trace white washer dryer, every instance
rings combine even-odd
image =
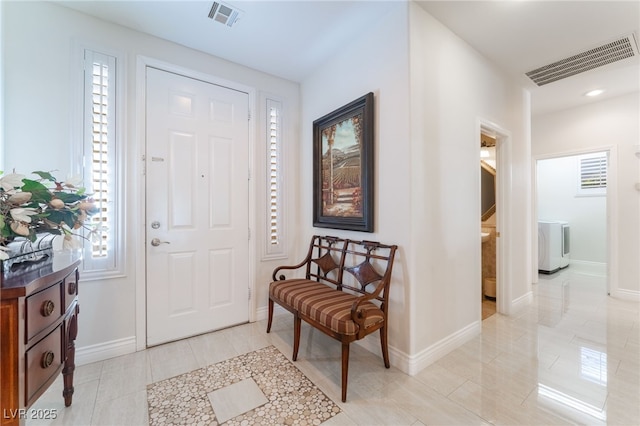
[[[538,249],[539,247],[538,260],[539,264],[538,269],[540,273],[551,274],[569,265],[570,247],[569,243],[570,231],[568,222],[554,221],[538,221]]]

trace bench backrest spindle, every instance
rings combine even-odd
[[[329,236],[314,236],[311,241],[306,268],[306,279],[313,280],[327,284],[333,284],[337,289],[342,278],[341,263],[343,259],[343,255],[347,240]]]
[[[356,280],[352,285],[346,283],[346,276],[341,280],[342,288],[365,295],[373,294],[375,299],[381,302],[381,308],[386,312],[387,301],[395,252],[397,248],[395,245],[387,245],[371,241],[359,241],[347,240],[347,244],[345,252],[344,263],[340,269],[347,272]]]

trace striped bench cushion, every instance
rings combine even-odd
[[[270,283],[270,295],[289,306],[298,312],[322,324],[337,333],[347,335],[358,334],[358,325],[351,318],[351,308],[357,296],[337,290],[324,284],[304,279],[290,279]],[[366,329],[383,321],[384,315],[381,309],[371,302],[365,302],[361,306],[368,314],[365,325]]]

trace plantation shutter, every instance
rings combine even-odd
[[[116,120],[115,108],[116,102],[116,58],[95,51],[85,50],[85,138],[84,152],[85,162],[85,185],[98,210],[87,223],[95,231],[86,237],[84,253],[84,269],[88,271],[108,271],[116,268],[115,244],[116,214],[114,199],[116,194],[115,177],[115,154]]]
[[[265,115],[266,119],[266,214],[266,228],[264,258],[275,258],[282,257],[285,251],[284,242],[285,227],[283,203],[282,194],[283,196],[282,143],[283,128],[282,123],[282,102],[267,98]]]
[[[269,245],[277,245],[279,242],[279,235],[278,231],[279,221],[278,184],[278,144],[280,128],[279,123],[279,118],[280,112],[278,106],[275,102],[271,101],[268,108],[269,124],[269,132],[268,159],[269,171],[268,175],[269,195],[268,201],[269,207]]]
[[[607,184],[607,158],[605,153],[597,156],[580,159],[580,188],[583,190],[606,188]]]

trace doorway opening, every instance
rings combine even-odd
[[[482,265],[481,284],[482,314],[482,321],[496,313],[497,283],[497,205],[496,189],[497,175],[497,157],[496,148],[497,142],[496,137],[483,130],[480,136],[481,215],[481,261]]]
[[[611,268],[610,239],[611,233],[609,195],[614,189],[609,178],[611,174],[610,165],[611,154],[608,149],[594,151],[578,152],[536,160],[536,206],[538,227],[537,240],[537,259],[538,279],[550,280],[559,275],[566,269],[572,273],[605,278],[606,287],[601,290],[610,293],[608,272]]]

